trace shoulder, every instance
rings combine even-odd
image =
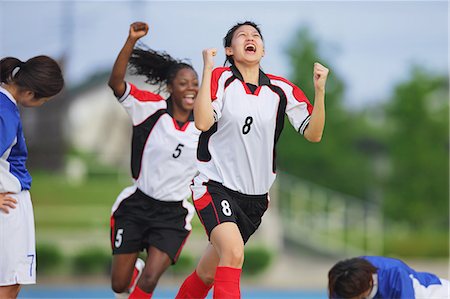
[[[298,88],[297,86],[290,81],[283,77],[274,75],[272,74],[266,74],[269,79],[270,80],[272,84],[280,85],[284,84],[291,87],[295,87]]]
[[[295,99],[302,102],[304,101],[308,101],[307,97],[306,96],[302,90],[296,85],[290,81],[283,77],[270,74],[266,74],[266,75],[269,79],[272,85],[278,86],[280,88],[287,94],[293,95]]]
[[[0,92],[0,109],[1,111],[0,116],[11,115],[17,115],[18,118],[18,109],[15,103],[14,103],[10,100],[8,96],[3,93]]]
[[[144,102],[161,101],[165,99],[160,96],[160,95],[149,91],[138,89],[135,85],[131,83],[127,83],[129,86],[129,94],[139,101]],[[127,90],[128,92],[128,87]]]
[[[217,80],[221,77],[226,76],[228,77],[232,75],[232,73],[230,69],[230,67],[218,67],[214,69],[212,73],[212,78]]]

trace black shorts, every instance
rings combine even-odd
[[[190,233],[190,219],[192,218],[193,208],[188,209],[187,205],[192,205],[186,201],[169,202],[157,200],[137,189],[134,193],[122,201],[117,209],[113,214],[111,218],[111,243],[113,254],[118,254],[139,252],[151,246],[153,246],[168,254],[174,264],[175,263],[187,238]]]
[[[232,222],[237,224],[245,244],[253,233],[254,233],[261,223],[261,219],[268,207],[268,194],[258,195],[247,195],[228,189],[218,182],[210,181],[203,183],[207,191],[202,197],[193,202],[200,220],[205,228],[209,239],[212,230],[218,225],[225,222]]]

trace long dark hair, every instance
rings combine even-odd
[[[47,97],[51,97],[59,93],[64,86],[64,81],[61,69],[56,61],[48,56],[41,55],[32,58],[24,62],[14,57],[7,57],[0,60],[0,82],[8,84],[14,84],[22,90],[28,90],[34,92],[34,97],[37,99]]]
[[[328,286],[329,298],[350,298],[358,296],[369,289],[372,285],[372,274],[376,273],[377,268],[368,261],[362,258],[351,258],[353,259],[344,260],[337,263],[331,268],[328,274]]]
[[[258,32],[261,36],[262,40],[263,39],[261,31],[258,25],[255,23],[251,21],[247,21],[239,23],[238,23],[228,30],[227,34],[226,35],[223,39],[223,44],[225,48],[231,46],[231,42],[234,34],[236,30],[240,27],[244,25],[248,25],[254,27]],[[230,55],[226,55],[226,59],[224,63],[225,66],[228,61],[231,65],[234,65],[234,60],[232,56]]]
[[[137,75],[142,75],[147,78],[146,82],[153,85],[159,85],[159,89],[161,89],[163,85],[171,85],[179,70],[186,68],[192,70],[196,73],[192,65],[182,60],[175,59],[165,52],[160,52],[149,48],[143,44],[139,44],[133,51],[129,60],[129,64],[131,68],[131,73]]]

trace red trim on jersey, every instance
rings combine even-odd
[[[138,89],[136,86],[130,83],[131,89],[130,94],[139,101],[145,102],[149,101],[154,102],[164,100],[159,94],[155,94],[151,92],[143,90]]]
[[[179,256],[181,252],[183,247],[184,247],[185,243],[190,235],[192,231],[191,230],[183,241],[174,258],[175,261],[177,261]]]
[[[300,88],[288,80],[282,77],[276,76],[269,74],[267,74],[268,78],[272,80],[278,80],[283,82],[289,85],[293,88],[293,95],[296,100],[300,102],[305,102],[307,105],[307,109],[309,114],[311,114],[313,109],[313,107],[304,93]]]
[[[185,123],[184,123],[182,127],[180,127],[177,121],[173,118],[172,118],[174,125],[177,130],[185,132],[184,131],[186,130],[190,123],[190,121],[188,121]]]
[[[252,93],[252,92],[248,86],[244,81],[241,81],[242,84],[245,90],[246,94],[257,96],[258,96],[260,92],[262,87],[261,85],[257,86],[257,87],[254,93]]]
[[[215,69],[214,69],[212,73],[211,82],[211,101],[213,101],[217,99],[218,81],[222,74],[226,71],[230,71],[230,68],[228,67],[219,67]]]
[[[112,250],[114,247],[114,243],[115,235],[114,236],[115,229],[114,231],[115,221],[113,214],[110,218],[110,222],[111,234],[111,246]]]
[[[212,206],[214,210],[217,222],[218,225],[222,223],[220,222],[216,207],[215,206],[214,201],[210,202],[212,203]]]

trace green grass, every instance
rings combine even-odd
[[[36,227],[38,231],[42,229],[47,230],[69,230],[77,231],[81,229],[85,230],[94,229],[105,229],[105,234],[109,235],[109,226],[112,206],[120,192],[127,186],[132,185],[126,179],[122,179],[118,176],[104,175],[89,176],[83,183],[77,184],[72,183],[66,179],[63,175],[43,173],[33,173],[33,182],[31,191],[34,208]],[[204,234],[197,216],[195,216],[193,222],[194,232]]]

